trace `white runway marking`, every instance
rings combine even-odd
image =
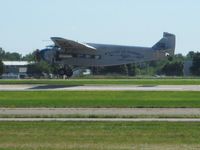
[[[53,121],[62,122],[200,122],[200,119],[196,118],[192,119],[194,118],[189,119],[187,118],[0,118],[0,122],[43,122],[47,121],[49,122]]]
[[[147,85],[148,86],[142,85],[92,85],[74,86],[55,85],[0,85],[0,91],[200,91],[200,85],[157,85],[153,86]]]

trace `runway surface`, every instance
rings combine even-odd
[[[0,118],[0,122],[6,122],[10,121],[19,122],[41,122],[50,121],[67,122],[200,122],[200,119],[196,119],[190,118],[192,119],[184,118]]]
[[[0,115],[47,115],[80,115],[81,116],[86,115],[84,116],[93,115],[101,115],[118,116],[145,115],[145,116],[156,115],[172,116],[175,115],[180,116],[178,115],[193,116],[200,116],[200,108],[0,108]]]
[[[146,85],[92,85],[74,86],[55,85],[29,85],[31,84],[25,85],[18,85],[14,84],[16,85],[0,85],[0,91],[200,91],[200,85],[151,85],[153,86],[148,85],[144,86]]]

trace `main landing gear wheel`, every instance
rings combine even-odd
[[[73,74],[73,72],[71,68],[67,68],[65,72],[65,73],[67,77],[71,77]]]
[[[62,68],[58,70],[58,74],[61,76],[64,76],[66,71],[64,68]]]
[[[58,74],[61,76],[62,76],[66,75],[69,79],[73,74],[73,72],[71,68],[62,68],[58,70]]]

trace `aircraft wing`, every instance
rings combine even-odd
[[[81,43],[66,39],[58,37],[52,37],[51,39],[55,44],[57,46],[61,48],[61,49],[68,50],[81,50],[88,51],[86,50],[90,51],[94,51],[97,49],[87,44]]]

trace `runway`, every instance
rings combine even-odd
[[[0,118],[0,122],[46,122],[46,121],[50,122],[54,121],[61,122],[200,122],[200,119],[198,118],[179,118]]]
[[[25,115],[32,116],[38,116],[36,115],[44,116],[63,115],[70,115],[87,116],[91,115],[110,116],[135,116],[139,115],[148,116],[156,115],[161,116],[174,116],[172,115],[179,116],[200,116],[200,108],[0,108],[0,115],[18,115],[27,116]]]
[[[200,85],[92,85],[74,86],[56,85],[34,85],[29,84],[25,85],[18,85],[14,84],[16,85],[0,85],[0,91],[200,91]]]

